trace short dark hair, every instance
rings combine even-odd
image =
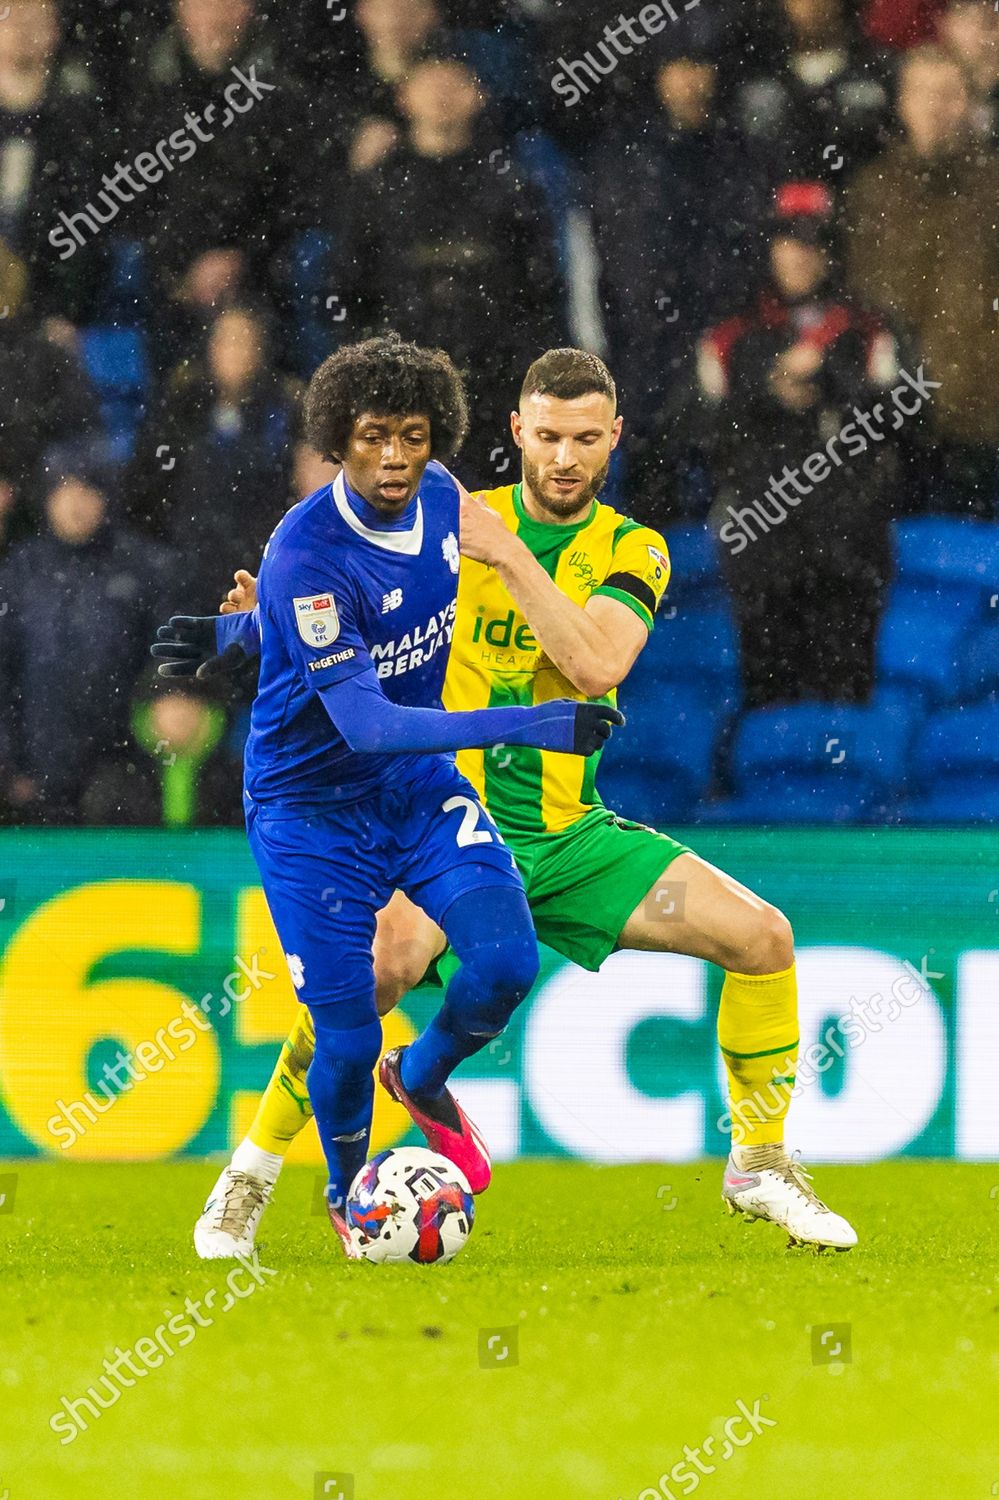
[[[617,391],[616,384],[606,364],[596,355],[577,348],[559,348],[547,351],[530,366],[521,389],[521,400],[535,394],[563,400],[573,400],[592,393],[605,394],[617,408]]]
[[[469,421],[467,398],[462,377],[445,351],[427,349],[404,341],[394,333],[341,348],[324,362],[312,377],[305,399],[305,437],[325,460],[340,461],[357,418],[364,413],[397,416],[421,415],[430,422],[432,458],[450,461],[467,436]]]

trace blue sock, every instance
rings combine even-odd
[[[469,892],[453,903],[444,920],[445,933],[461,965],[448,985],[443,1006],[422,1033],[403,1053],[401,1072],[403,1085],[412,1093],[438,1097],[458,1063],[478,1052],[504,1029],[517,1005],[526,997],[537,976],[539,965],[537,943],[524,891],[503,885]]]
[[[350,1029],[333,1028],[322,1012],[333,1007],[317,1007],[313,1014],[316,1032],[316,1052],[306,1078],[319,1135],[329,1172],[328,1197],[335,1208],[342,1214],[351,1183],[367,1159],[374,1097],[373,1070],[381,1047],[381,1025],[376,1019]]]
[[[404,1050],[400,1072],[404,1086],[411,1093],[434,1097],[439,1096],[457,1065],[484,1045],[490,1038],[479,1038],[473,1046],[446,1002],[417,1039]],[[449,985],[447,994],[450,1001],[457,974]]]

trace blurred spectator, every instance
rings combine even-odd
[[[172,604],[176,587],[169,553],[124,528],[111,517],[106,476],[98,466],[85,460],[68,461],[50,476],[44,507],[45,523],[42,534],[13,546],[0,567],[0,794],[21,822],[74,822],[80,790],[92,771],[94,760],[125,742],[131,693],[157,625],[166,617],[168,584]]]
[[[641,41],[603,0],[363,0],[278,10],[267,0],[0,0],[0,816],[39,822],[86,818],[173,826],[230,819],[218,708],[197,689],[134,691],[151,628],[174,608],[214,611],[234,566],[257,567],[263,542],[287,506],[328,483],[336,471],[299,440],[298,389],[276,371],[308,372],[333,344],[385,327],[448,350],[469,374],[475,427],[457,469],[474,486],[515,477],[507,420],[521,369],[543,346],[563,342],[570,310],[578,342],[610,347],[630,434],[614,477],[625,507],[658,524],[711,514],[739,619],[750,703],[829,694],[860,701],[870,692],[874,637],[889,568],[886,525],[893,507],[993,517],[999,500],[999,406],[992,396],[999,262],[999,13],[993,0],[691,0]],[[893,424],[897,338],[922,351],[901,358],[905,371],[937,382],[925,414]],[[847,184],[841,216],[850,296],[839,287],[830,245],[832,188]],[[840,460],[802,491],[778,475],[839,444]],[[844,454],[843,431],[881,405],[891,430]],[[141,409],[144,423],[126,484],[111,481],[92,455],[129,451]],[[50,468],[42,490],[33,485],[46,454],[70,441],[91,454]],[[778,233],[763,233],[778,188]]]
[[[243,820],[240,765],[227,751],[225,741],[227,724],[224,710],[196,680],[177,682],[153,676],[143,679],[143,690],[137,695],[131,715],[132,742],[127,749],[99,764],[81,798],[82,821],[89,825],[181,828],[215,826],[239,826]]]
[[[296,393],[274,374],[265,324],[258,312],[236,306],[218,315],[210,329],[203,363],[182,366],[143,431],[130,475],[128,512],[134,523],[171,544],[181,562],[184,608],[191,613],[209,613],[216,610],[233,552],[256,563],[268,536],[286,507],[297,400]]]
[[[606,318],[612,358],[633,437],[644,432],[664,395],[684,372],[698,336],[707,326],[746,302],[759,271],[759,229],[767,198],[740,139],[721,124],[716,111],[717,68],[710,56],[690,50],[662,61],[655,72],[650,117],[640,132],[618,132],[594,154],[591,169]]]
[[[56,340],[58,326],[43,325],[16,301],[24,276],[4,276],[0,254],[0,318],[0,421],[3,427],[0,442],[0,480],[10,484],[22,507],[27,499],[29,483],[43,455],[55,445],[99,434],[99,412],[96,396],[77,356]]]
[[[937,18],[947,0],[866,0],[863,23],[865,32],[872,40],[882,45],[897,48],[908,48],[931,40],[935,37]]]
[[[845,0],[778,0],[784,31],[784,52],[775,70],[749,77],[737,94],[736,113],[743,130],[778,178],[799,176],[836,182],[838,173],[861,165],[883,145],[891,115],[886,67],[848,18]]]
[[[999,11],[987,0],[951,0],[939,21],[939,35],[942,44],[965,69],[972,97],[971,125],[975,134],[995,146],[999,143]]]
[[[300,224],[303,205],[303,148],[308,139],[303,101],[295,85],[279,71],[276,53],[256,15],[256,0],[175,0],[175,18],[150,51],[145,86],[136,92],[132,136],[136,148],[151,151],[159,140],[170,142],[174,165],[144,196],[145,217],[132,220],[135,232],[146,235],[160,329],[153,348],[159,371],[171,368],[214,311],[249,291],[277,296],[280,256]]]
[[[306,497],[333,481],[339,471],[339,466],[327,462],[307,442],[301,441],[294,444],[291,489],[291,504]]]
[[[999,157],[972,142],[970,100],[965,74],[957,62],[938,46],[908,52],[901,66],[899,111],[905,137],[859,173],[848,194],[849,283],[860,296],[905,320],[917,333],[930,378],[941,383],[931,402],[929,432],[936,441],[913,452],[909,486],[910,508],[992,515],[998,488],[996,453],[999,442],[999,406],[994,397],[996,319],[991,305],[999,284],[999,239],[995,227],[995,207],[999,202]]]
[[[896,342],[883,323],[851,305],[833,286],[831,253],[832,196],[821,184],[791,184],[779,191],[770,250],[771,284],[752,313],[718,326],[703,341],[699,374],[707,448],[718,487],[712,518],[738,621],[748,707],[813,698],[864,702],[873,686],[875,639],[890,573],[889,526],[894,475],[892,426],[878,418],[866,442],[859,416],[878,410],[900,375]]]
[[[506,151],[477,129],[484,98],[473,73],[456,59],[419,63],[400,89],[400,102],[409,127],[407,139],[380,168],[355,179],[350,196],[336,289],[364,323],[396,328],[405,338],[446,349],[468,373],[473,404],[473,430],[461,461],[470,483],[485,484],[492,475],[491,462],[508,438],[508,418],[521,369],[540,350],[559,341],[559,290],[552,230],[540,193],[517,174]]]
[[[665,44],[678,54],[723,57],[728,50],[739,57],[755,52],[760,40],[753,25],[744,31],[745,0],[712,0],[712,6],[661,8],[658,19],[666,19],[666,29],[622,32],[618,24],[628,17],[608,7],[604,0],[546,0],[536,7],[538,88],[541,94],[545,126],[564,148],[577,155],[589,151],[608,129],[642,132],[647,117],[650,76]],[[643,40],[630,41],[632,33]]]
[[[285,508],[289,508],[331,483],[340,471],[340,466],[326,461],[305,441],[299,440],[292,445],[292,460],[290,482]],[[237,570],[245,568],[256,573],[260,555],[244,545],[239,535],[231,538],[227,551],[219,557],[220,566],[216,570],[219,595],[227,593],[230,578]],[[275,514],[273,524],[279,520],[283,510]]]
[[[27,294],[36,313],[78,319],[91,314],[104,271],[103,246],[90,246],[85,252],[59,256],[49,236],[60,231],[60,213],[70,216],[80,210],[100,162],[101,123],[89,94],[87,72],[57,65],[60,37],[59,14],[54,0],[5,0],[5,17],[0,26],[0,255],[5,248],[19,258],[28,272]]]
[[[364,53],[356,69],[338,84],[338,108],[349,142],[349,164],[352,171],[367,171],[381,163],[401,140],[406,122],[398,104],[397,91],[417,63],[446,51],[440,6],[436,0],[356,0],[355,19],[363,39]]]
[[[143,0],[142,6],[122,6],[119,0],[58,0],[63,20],[64,46],[64,66],[74,74],[85,75],[89,87],[95,90],[102,111],[117,120],[123,112],[130,79],[135,68],[144,62],[153,40],[169,19],[170,0]]]

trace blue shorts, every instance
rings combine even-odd
[[[409,772],[398,786],[387,786],[371,797],[343,808],[296,811],[251,804],[247,814],[248,835],[274,923],[299,997],[310,1007],[362,996],[374,992],[372,949],[378,912],[399,888],[440,927],[452,902],[472,889],[501,886],[524,889],[513,856],[470,785],[449,759],[431,761],[426,772],[415,777]]]

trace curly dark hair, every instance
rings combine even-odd
[[[395,333],[341,348],[322,364],[312,378],[305,397],[305,437],[324,459],[340,461],[358,416],[366,412],[381,416],[425,416],[430,422],[432,457],[446,462],[451,460],[466,438],[470,422],[464,381],[445,351],[427,349],[404,341]]]

